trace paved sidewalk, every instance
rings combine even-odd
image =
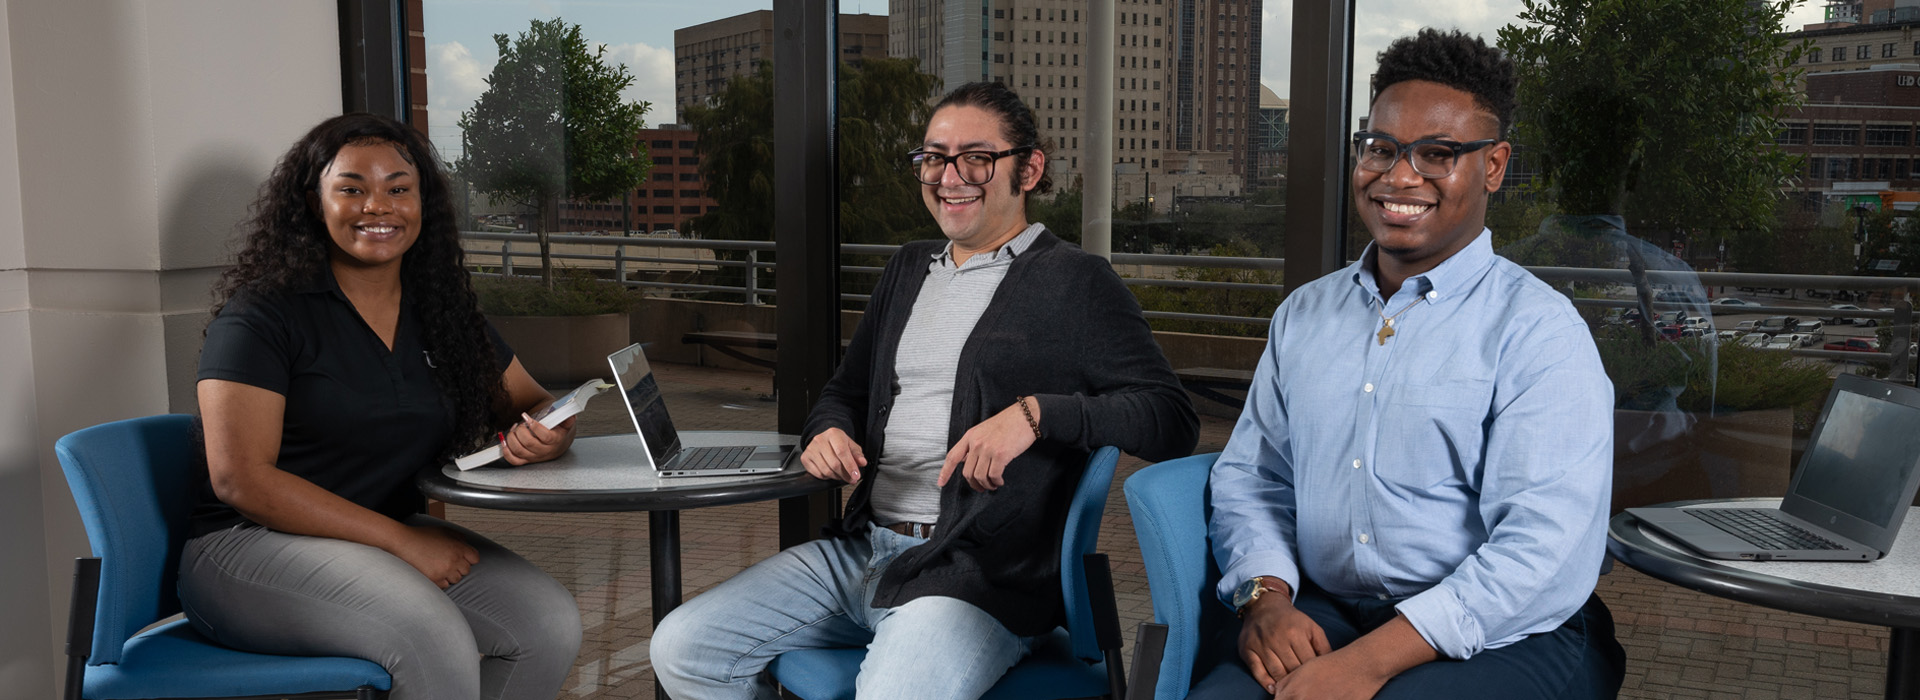
[[[1601,580],[1599,593],[1612,609],[1630,662],[1622,698],[1876,699],[1882,696],[1888,635],[1884,629],[1781,612],[1726,601],[1672,586],[1619,566]],[[652,698],[653,676],[647,653],[651,622],[646,513],[544,514],[495,511],[449,506],[449,518],[498,540],[543,567],[576,594],[586,631],[582,653],[562,698]],[[686,511],[681,520],[684,593],[688,599],[777,550],[777,507],[771,502]],[[769,374],[656,363],[655,370],[679,428],[774,430],[776,404],[758,399],[772,387]],[[1119,484],[1145,463],[1122,457],[1101,535],[1101,549],[1110,555],[1129,660],[1135,624],[1152,618],[1145,575]],[[632,432],[632,425],[617,397],[603,394],[578,420],[581,436]],[[1200,452],[1219,451],[1231,429],[1232,420],[1203,416]]]

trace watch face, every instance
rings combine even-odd
[[[1254,578],[1242,582],[1235,590],[1233,594],[1233,604],[1236,609],[1241,608],[1252,602],[1261,585],[1260,579]]]

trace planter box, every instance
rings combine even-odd
[[[630,344],[628,313],[613,313],[591,316],[486,316],[513,349],[522,365],[536,381],[549,386],[572,386],[593,378],[606,378],[609,371],[606,360],[607,355]]]
[[[1781,408],[1716,415],[1683,412],[1615,411],[1613,513],[1624,509],[1686,499],[1730,497],[1778,497],[1784,495],[1790,482],[1792,449],[1792,409]]]

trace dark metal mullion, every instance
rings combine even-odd
[[[781,433],[801,434],[808,414],[834,372],[839,358],[838,180],[836,155],[838,0],[793,0],[774,3],[774,107],[775,243],[778,296],[777,323],[780,342],[774,388],[779,396],[778,427]],[[838,489],[780,502],[780,544],[782,548],[813,539],[838,508]]]
[[[1341,0],[1333,2],[1295,2],[1291,52],[1292,134],[1289,140],[1287,210],[1285,246],[1285,284],[1290,290],[1339,269],[1344,263],[1347,205],[1346,143],[1353,110],[1348,98],[1352,84],[1353,20],[1356,0]]]
[[[403,10],[400,0],[338,0],[343,101],[342,112],[362,111],[392,117],[404,122],[408,120],[407,91]]]

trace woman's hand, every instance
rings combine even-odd
[[[405,526],[405,534],[392,547],[390,552],[408,563],[443,590],[461,581],[479,561],[477,550],[450,529],[434,526]]]
[[[523,421],[506,432],[503,447],[503,457],[510,465],[520,465],[551,460],[564,453],[573,438],[575,419],[571,417],[551,430],[523,413]]]

